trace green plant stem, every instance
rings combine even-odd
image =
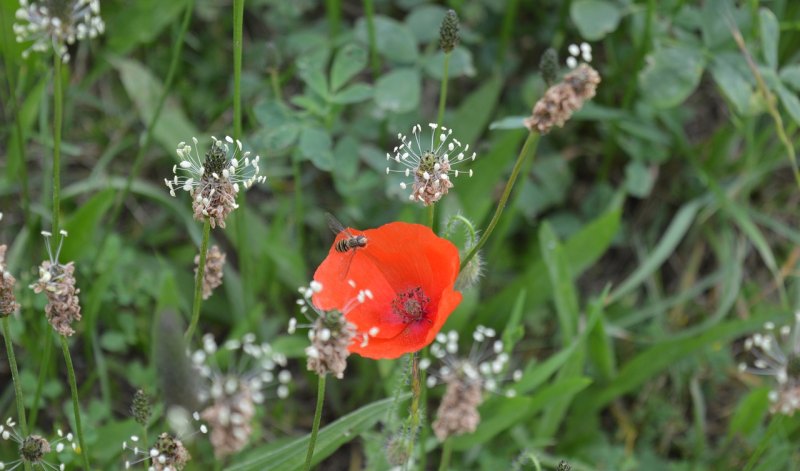
[[[374,7],[373,0],[364,0],[363,2],[367,25],[370,63],[371,66],[373,79],[377,79],[380,74],[380,63],[377,51],[375,35],[374,16]]]
[[[60,151],[62,131],[63,105],[62,74],[62,63],[60,54],[54,52],[54,114],[53,137],[53,195],[52,218],[52,233],[56,237],[60,229],[59,221],[60,211]]]
[[[205,270],[210,234],[210,219],[206,218],[204,222],[202,236],[200,251],[199,262],[195,279],[194,293],[192,309],[192,315],[190,323],[185,335],[187,343],[191,342],[192,336],[197,326],[199,319],[202,300],[202,288]]]
[[[284,102],[280,85],[278,70],[272,69],[269,73],[270,77],[270,81],[272,90],[276,101],[281,104],[284,104]]]
[[[50,332],[50,328],[49,324],[45,323],[44,347],[44,351],[42,355],[42,362],[40,367],[38,380],[30,411],[30,416],[28,421],[34,428],[38,416],[39,404],[43,390],[43,388],[50,366],[52,354],[53,344]]]
[[[21,384],[19,379],[19,375],[13,345],[11,341],[9,321],[9,317],[5,316],[2,320],[3,328],[3,332],[8,359],[15,390],[15,398],[20,426],[23,436],[27,436],[28,432],[28,427],[24,407]]]
[[[448,438],[444,441],[442,451],[440,463],[439,467],[439,471],[447,471],[449,468],[449,463],[451,458],[452,452],[452,440]]]
[[[435,204],[430,204],[427,208],[426,214],[427,224],[432,230],[434,229],[435,215]]]
[[[516,180],[519,174],[523,164],[528,157],[533,157],[539,142],[540,134],[532,131],[528,136],[516,161],[495,212],[488,226],[481,236],[479,240],[462,261],[460,267],[462,270],[482,247],[486,242],[497,224],[504,210]]]
[[[314,419],[308,447],[304,469],[305,471],[309,471],[311,468],[315,445],[320,425],[325,392],[326,375],[319,375],[318,384],[317,398]]]
[[[443,74],[440,87],[439,105],[437,119],[437,128],[442,125],[445,109],[449,77],[449,65],[451,53],[445,53],[443,67]]]
[[[80,452],[85,470],[92,470],[89,464],[88,451],[84,440],[82,427],[78,393],[75,374],[70,352],[66,337],[60,336],[63,353],[68,372],[70,386],[76,425],[76,433],[80,447]]]
[[[116,225],[124,203],[131,191],[134,179],[139,175],[144,156],[151,143],[156,125],[157,125],[175,76],[185,37],[193,11],[194,0],[188,0],[177,38],[174,44],[166,78],[155,108],[149,121],[126,179],[124,188],[121,195],[116,199],[107,228],[112,228]],[[95,260],[95,271],[103,253],[109,232],[103,230],[103,234]]]
[[[419,469],[424,470],[426,469],[427,461],[427,455],[426,446],[428,431],[428,427],[423,425],[420,429],[420,441],[421,445],[420,450],[420,454]],[[422,387],[420,394],[420,402],[424,408],[427,408],[428,402],[428,387]],[[427,378],[427,370],[420,369],[420,385],[425,385]],[[429,348],[423,348],[422,355],[423,360],[429,360]]]
[[[412,393],[412,399],[410,413],[408,455],[409,457],[413,456],[417,433],[421,422],[420,415],[420,405],[421,387],[419,361],[417,353],[412,353],[410,357],[411,385]]]
[[[325,0],[325,2],[327,17],[330,30],[330,37],[334,38],[337,36],[340,29],[341,17],[341,5],[340,0]]]

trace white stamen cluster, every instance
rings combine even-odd
[[[568,47],[568,51],[570,55],[566,58],[566,63],[569,68],[573,69],[577,67],[579,62],[578,59],[582,59],[584,62],[589,63],[592,61],[592,49],[591,45],[583,41],[580,45],[574,44],[570,44]]]
[[[65,433],[59,428],[56,432],[57,437],[49,441],[38,435],[30,435],[24,438],[16,429],[16,423],[9,417],[0,427],[0,438],[4,441],[12,441],[16,443],[16,447],[19,451],[19,458],[11,461],[0,461],[0,470],[11,471],[21,466],[26,462],[35,467],[38,465],[41,469],[56,470],[62,471],[66,468],[64,463],[54,464],[44,457],[53,452],[60,454],[66,451],[75,451],[77,447],[72,433]]]
[[[450,175],[457,177],[463,174],[473,175],[472,169],[460,170],[455,167],[476,159],[476,152],[469,153],[469,144],[464,146],[461,142],[452,136],[452,130],[434,123],[429,123],[431,133],[429,145],[423,145],[421,138],[422,126],[418,124],[412,127],[413,140],[401,133],[397,134],[401,144],[393,149],[393,154],[386,153],[386,159],[401,165],[405,169],[393,169],[387,166],[386,173],[399,173],[411,180],[401,182],[400,187],[405,190],[410,183],[412,191],[409,197],[410,201],[420,201],[426,206],[434,203],[447,193],[453,186]]]
[[[197,433],[208,434],[208,427],[200,422],[200,416],[199,412],[193,412],[192,417],[197,424],[197,428],[185,436],[176,437],[164,432],[159,435],[152,446],[146,443],[141,443],[141,438],[136,435],[130,436],[129,441],[122,442],[122,450],[132,454],[132,458],[124,460],[124,469],[129,469],[143,463],[147,467],[147,471],[180,471],[191,458],[182,441]]]
[[[52,233],[42,230],[49,259],[43,262],[39,268],[39,279],[29,287],[36,293],[43,293],[48,297],[48,302],[45,308],[46,317],[52,326],[60,335],[69,336],[74,335],[73,322],[81,320],[81,310],[79,297],[80,291],[76,286],[76,280],[74,274],[75,268],[74,261],[66,264],[60,264],[59,259],[64,240],[68,235],[66,231],[61,230],[59,242],[54,253],[50,240]]]
[[[800,312],[796,312],[794,326],[786,325],[778,329],[773,322],[767,322],[764,326],[765,333],[757,333],[745,340],[744,345],[745,350],[754,358],[751,365],[744,363],[739,364],[740,371],[752,374],[774,377],[777,385],[769,394],[772,412],[792,416],[796,410],[800,409]]]
[[[224,221],[228,214],[238,207],[235,200],[241,188],[247,189],[254,184],[265,182],[267,177],[259,175],[260,170],[259,166],[260,156],[250,159],[251,151],[243,151],[243,146],[240,140],[233,140],[230,136],[226,136],[224,141],[212,137],[212,147],[202,159],[197,149],[199,141],[193,137],[194,148],[184,142],[179,143],[176,152],[181,161],[173,167],[173,178],[164,180],[173,198],[179,190],[187,191],[193,198],[193,205],[196,220],[209,218],[213,227],[218,226],[225,228]]]
[[[27,58],[31,51],[45,52],[52,47],[57,55],[59,54],[64,62],[68,62],[70,58],[67,46],[73,44],[77,41],[96,37],[104,32],[105,25],[100,15],[100,0],[65,0],[30,2],[26,0],[20,0],[20,7],[16,12],[16,21],[12,28],[18,42],[34,41],[32,45],[23,51],[23,57]]]
[[[474,342],[467,357],[459,357],[458,332],[452,331],[446,333],[440,332],[431,346],[431,354],[441,361],[442,365],[439,369],[430,371],[427,380],[427,387],[433,387],[441,383],[447,383],[456,377],[463,381],[480,384],[482,388],[491,393],[500,393],[512,398],[515,394],[514,390],[502,391],[499,385],[505,380],[510,358],[501,339],[494,340],[497,334],[494,329],[478,325],[472,336]],[[517,369],[512,375],[513,381],[518,381],[523,373]],[[430,360],[420,363],[420,368],[427,369],[431,366]]]

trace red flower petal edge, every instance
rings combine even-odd
[[[344,232],[337,235],[328,255],[315,272],[314,280],[322,284],[323,289],[311,299],[317,307],[323,310],[337,309],[345,313],[348,320],[355,325],[360,333],[369,336],[367,342],[354,342],[349,348],[351,352],[373,359],[390,359],[419,350],[431,343],[449,316],[462,300],[461,293],[454,290],[454,284],[458,275],[460,262],[458,250],[450,241],[436,236],[430,228],[417,224],[393,222],[374,229],[362,231],[347,229],[353,236],[362,235],[367,237],[367,246],[340,253],[336,248],[336,242],[347,237]],[[362,290],[370,290],[372,298],[354,306],[353,301]]]

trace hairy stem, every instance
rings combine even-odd
[[[515,182],[526,159],[534,156],[541,135],[535,132],[530,132],[516,161],[495,212],[488,226],[481,236],[479,240],[462,261],[460,267],[463,270],[469,262],[485,244],[498,222],[504,210],[512,190]]]
[[[317,398],[314,419],[304,467],[304,471],[308,471],[311,469],[313,456],[320,425],[325,392],[326,375],[319,375],[318,384]]]
[[[52,231],[53,235],[58,235],[60,227],[59,225],[60,205],[60,152],[62,129],[63,107],[62,75],[61,71],[62,67],[61,55],[54,52],[54,114],[53,137],[53,194],[52,217]]]
[[[420,415],[421,378],[420,377],[419,359],[417,353],[412,353],[410,357],[410,362],[412,399],[410,412],[409,431],[409,437],[408,450],[409,462],[413,455],[417,434],[421,420]]]
[[[91,470],[89,463],[88,450],[84,441],[78,393],[74,369],[68,344],[65,336],[60,336],[63,353],[68,371],[69,380],[76,426],[76,433],[85,470]]]
[[[206,218],[204,222],[203,228],[198,267],[195,279],[194,293],[192,309],[192,315],[190,323],[185,335],[187,343],[191,342],[192,336],[197,326],[199,319],[202,300],[202,287],[204,278],[207,256],[210,234],[210,219]]]

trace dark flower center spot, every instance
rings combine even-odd
[[[424,319],[430,321],[427,317],[430,298],[426,296],[420,287],[416,287],[397,294],[392,303],[392,309],[395,314],[401,317],[404,323],[409,323],[418,322]]]

